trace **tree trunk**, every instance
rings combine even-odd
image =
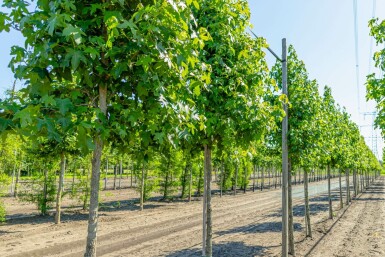
[[[220,181],[220,197],[222,197],[223,193],[223,187],[224,171],[224,164],[222,160],[221,166]]]
[[[121,182],[123,174],[123,172],[122,159],[120,159],[119,170],[119,175],[120,173],[118,184],[119,189],[121,189]]]
[[[114,182],[113,189],[116,190],[116,186],[117,176],[117,165],[115,165],[113,169],[114,171]]]
[[[201,185],[202,181],[203,169],[199,167],[199,172],[198,185],[197,192],[197,196],[200,196],[201,194]]]
[[[192,181],[193,183],[192,178],[193,178],[192,175],[192,165],[190,165],[190,171],[189,175],[190,173],[189,184],[189,202],[191,202],[192,190]]]
[[[237,191],[237,187],[238,173],[238,164],[236,163],[235,169],[235,173],[234,188],[234,195],[236,195]]]
[[[311,225],[310,220],[310,210],[309,205],[308,186],[308,173],[305,169],[304,172],[304,185],[305,203],[305,216],[306,232],[306,236],[308,237],[312,237]]]
[[[212,169],[211,162],[211,146],[206,145],[205,144],[204,149],[205,179],[206,180],[205,187],[206,185],[205,190],[204,196],[206,200],[206,223],[203,224],[206,228],[205,244],[205,249],[204,256],[207,257],[212,257],[212,217],[211,196],[211,177],[212,177],[211,173]]]
[[[107,183],[108,169],[108,159],[106,159],[106,164],[105,177],[105,181],[104,190],[107,190]]]
[[[19,182],[21,169],[21,163],[18,169],[17,168],[16,178],[14,190],[14,197],[17,197],[18,193]]]
[[[346,205],[349,205],[350,203],[350,190],[349,175],[349,170],[347,170],[345,171],[346,179]]]
[[[342,188],[341,173],[341,169],[339,169],[339,186],[340,202],[340,209],[344,208],[343,207],[343,203],[342,192]]]
[[[263,167],[260,169],[261,173],[261,192],[264,188],[264,168]]]
[[[256,166],[254,163],[253,168],[253,192],[255,192],[255,186],[256,172]]]
[[[143,160],[143,165],[142,169],[141,180],[140,203],[140,211],[143,211],[144,207],[144,195],[145,191],[144,193],[145,183],[145,163]]]
[[[42,215],[46,215],[47,211],[47,207],[48,195],[47,197],[48,191],[48,184],[47,186],[48,180],[48,171],[45,167],[44,169],[44,178],[43,195],[43,207],[41,208],[42,212]]]
[[[91,187],[91,192],[89,212],[88,231],[87,239],[86,250],[84,257],[96,257],[97,230],[98,220],[99,189],[100,175],[101,155],[102,157],[103,144],[102,137],[98,131],[94,141],[95,148],[93,152],[92,164]],[[105,86],[99,85],[99,107],[101,112],[105,115],[107,114],[107,87]]]
[[[14,196],[15,181],[15,177],[17,164],[17,151],[15,151],[15,160],[13,169],[12,174],[12,179],[11,186],[10,195],[13,196]]]
[[[188,168],[188,162],[187,160],[185,166],[182,176],[182,183],[181,198],[184,198],[186,193],[186,187],[187,179],[186,179]]]
[[[331,194],[331,180],[330,169],[330,165],[328,165],[327,168],[328,187],[328,195],[329,211],[329,219],[333,219],[332,201]]]
[[[245,180],[244,185],[244,190],[243,190],[245,194],[246,192],[247,187],[248,183],[247,174],[247,168],[245,164],[244,170],[245,174],[244,175],[244,182]]]
[[[295,256],[294,237],[294,225],[293,216],[292,197],[292,186],[291,179],[292,175],[291,170],[291,164],[289,159],[288,181],[288,243],[289,253],[293,256]],[[281,188],[282,186],[282,181],[281,183]]]
[[[65,165],[66,165],[65,162],[66,162],[65,155],[64,153],[61,153],[60,172],[59,179],[59,183],[57,193],[56,205],[55,222],[56,224],[60,224],[61,222],[61,201],[63,189],[62,184],[63,186],[64,181]]]

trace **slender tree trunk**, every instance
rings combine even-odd
[[[305,203],[305,216],[306,232],[306,236],[308,237],[312,237],[311,225],[310,220],[310,210],[309,205],[308,186],[308,173],[305,169],[304,172],[304,185]]]
[[[197,195],[200,196],[201,196],[201,187],[202,181],[203,169],[201,168],[199,168],[199,175],[198,182]]]
[[[189,181],[189,202],[191,202],[192,190],[192,183],[193,185],[192,181],[193,182],[192,178],[193,180],[192,171],[192,165],[189,165],[190,172],[188,173],[190,174]]]
[[[43,206],[41,212],[42,210],[42,215],[46,215],[47,211],[47,207],[48,195],[47,197],[48,191],[48,171],[44,166],[44,177],[43,194]]]
[[[133,175],[135,171],[135,168],[134,161],[132,161],[131,177],[130,186],[132,189],[133,185]]]
[[[143,165],[142,169],[141,180],[140,203],[140,211],[143,211],[144,207],[144,196],[145,190],[144,192],[145,186],[145,163],[143,160]]]
[[[113,189],[116,190],[116,186],[117,176],[117,165],[115,165],[113,169],[114,171],[114,182]]]
[[[346,172],[346,205],[349,205],[350,203],[350,181],[349,177],[350,173],[349,170],[344,171]]]
[[[14,197],[16,197],[17,199],[18,194],[18,190],[20,177],[21,169],[21,163],[17,170],[16,177],[14,192]]]
[[[342,192],[342,188],[341,173],[341,169],[339,169],[339,186],[340,202],[340,209],[344,208],[343,207],[343,203]]]
[[[328,194],[329,210],[329,219],[333,219],[332,201],[331,194],[331,180],[330,169],[330,165],[328,165],[327,168],[328,185]]]
[[[238,165],[236,162],[235,170],[235,174],[234,189],[234,195],[236,195],[237,191],[237,187],[238,173]]]
[[[97,230],[98,220],[99,189],[100,175],[100,171],[101,159],[103,147],[103,141],[99,132],[95,137],[94,142],[95,148],[93,152],[92,164],[91,187],[91,192],[89,213],[88,230],[86,249],[84,257],[96,257]],[[107,115],[107,87],[105,86],[99,85],[99,107],[102,114]]]
[[[224,177],[224,164],[222,160],[221,167],[220,182],[220,197],[222,197],[223,193],[223,183],[224,179],[223,181]]]
[[[186,189],[187,179],[186,179],[188,168],[188,163],[189,163],[187,159],[185,166],[182,176],[182,187],[181,198],[184,198],[186,193]]]
[[[262,167],[260,171],[261,171],[261,192],[264,188],[264,168]]]
[[[354,199],[356,198],[358,194],[357,187],[357,177],[356,175],[357,173],[355,168],[353,171],[353,179],[354,195]]]
[[[207,232],[207,196],[206,198],[207,190],[207,181],[206,162],[206,146],[205,144],[204,153],[204,168],[203,191],[203,225],[202,234],[203,232],[202,239],[202,256],[206,256]]]
[[[253,192],[255,192],[255,186],[256,172],[256,166],[254,163],[253,168]]]
[[[247,168],[245,164],[244,171],[244,182],[245,180],[244,185],[244,193],[246,193],[247,185],[248,185],[247,172]]]
[[[294,237],[294,225],[293,216],[292,197],[292,186],[291,179],[292,175],[291,170],[291,163],[289,159],[288,181],[288,243],[289,253],[293,256],[295,256]],[[281,188],[282,186],[282,181],[281,183]]]
[[[121,182],[123,174],[123,172],[122,159],[120,159],[119,170],[119,176],[120,174],[118,184],[119,189],[121,189]]]
[[[12,174],[12,179],[11,186],[10,195],[13,196],[14,196],[15,181],[15,177],[17,164],[17,151],[15,151],[15,160],[13,169]]]
[[[104,190],[107,190],[107,183],[108,169],[108,159],[107,157],[106,162],[105,177],[105,181]]]
[[[71,191],[74,192],[75,181],[76,173],[76,165],[73,170],[72,178],[72,182]]]
[[[65,164],[66,161],[64,153],[61,153],[60,172],[59,179],[59,183],[57,193],[56,205],[55,222],[56,224],[60,224],[61,222],[61,200],[62,196],[63,188],[62,186],[64,182]]]
[[[212,177],[211,173],[212,169],[211,160],[211,146],[205,145],[204,148],[205,176],[206,181],[205,186],[206,186],[205,190],[206,208],[207,215],[206,216],[206,228],[205,247],[205,251],[204,256],[207,257],[212,257],[212,217],[211,196],[211,177]]]

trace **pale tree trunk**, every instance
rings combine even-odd
[[[123,172],[122,159],[120,159],[119,172],[120,173],[119,182],[118,181],[119,185],[119,189],[121,189],[121,182],[123,174]]]
[[[327,171],[328,187],[328,195],[329,211],[329,219],[333,219],[332,201],[331,194],[331,180],[330,169],[330,165],[327,166]]]
[[[56,205],[55,222],[56,224],[60,224],[61,222],[61,202],[63,187],[64,178],[65,168],[65,161],[66,163],[65,154],[63,153],[61,153],[60,172],[59,179],[59,183],[57,193]]]
[[[222,197],[223,193],[223,189],[224,173],[224,164],[222,160],[221,167],[221,172],[220,177],[221,175],[220,180],[220,197]]]
[[[290,159],[288,163],[289,168],[288,173],[288,243],[289,253],[293,256],[295,256],[294,237],[294,227],[293,216],[292,197],[292,186],[291,179],[292,175],[291,170],[291,164]],[[282,186],[282,181],[281,183],[281,188]]]
[[[305,169],[304,172],[304,185],[305,203],[305,216],[306,232],[306,236],[308,237],[312,237],[311,225],[310,220],[310,210],[309,205],[308,186],[308,173]]]
[[[342,187],[341,174],[341,169],[339,169],[339,187],[340,203],[340,209],[344,208],[343,207],[342,191]]]
[[[256,166],[254,163],[253,168],[253,192],[255,192],[255,186],[256,172]]]
[[[108,158],[106,158],[106,162],[105,177],[105,181],[104,190],[107,190],[107,183],[108,169]]]
[[[236,195],[237,191],[237,187],[238,173],[238,164],[236,163],[235,171],[235,175],[234,188],[234,195]]]
[[[96,257],[97,232],[98,218],[99,191],[100,173],[101,159],[103,147],[103,141],[99,131],[95,136],[94,141],[95,148],[93,152],[92,164],[91,187],[91,191],[88,226],[88,231],[86,249],[84,256],[87,257]],[[99,85],[99,107],[102,114],[107,115],[107,87],[105,86]]]
[[[204,256],[207,257],[212,257],[212,217],[211,196],[211,177],[212,177],[211,173],[212,169],[211,162],[211,146],[205,145],[204,148],[205,178],[207,181],[205,184],[206,187],[204,196],[206,200],[206,228],[205,247],[205,251]]]
[[[355,168],[353,171],[353,186],[354,194],[354,198],[356,198],[358,194],[357,189],[357,171]]]
[[[141,183],[140,204],[140,211],[143,211],[144,207],[144,196],[145,190],[144,192],[145,188],[145,162],[143,161],[142,173],[141,178]]]
[[[117,174],[117,165],[112,166],[115,168],[113,168],[114,172],[114,180],[113,189],[116,190],[116,186]]]
[[[188,199],[190,199],[187,201],[191,202],[192,192],[192,184],[193,180],[192,179],[192,165],[189,165],[189,169],[190,171],[189,176],[190,174],[189,179],[189,195]]]
[[[346,179],[346,205],[349,205],[350,203],[350,189],[349,174],[349,170],[347,170],[345,171]]]
[[[244,193],[246,193],[248,183],[247,174],[247,168],[245,165],[244,170],[245,174],[244,175],[244,182],[245,180],[244,185]]]
[[[12,173],[12,179],[11,186],[10,195],[13,196],[14,196],[15,181],[15,177],[17,164],[17,151],[15,151],[15,158],[14,167]]]
[[[14,192],[14,197],[17,197],[18,193],[19,182],[20,178],[21,167],[22,159],[21,162],[17,170],[16,177]]]

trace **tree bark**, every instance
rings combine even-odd
[[[340,202],[340,209],[344,208],[343,207],[343,203],[342,192],[342,188],[341,173],[341,169],[339,169],[339,186]]]
[[[144,196],[145,190],[144,192],[145,184],[145,163],[143,160],[143,165],[142,169],[141,180],[140,203],[140,211],[143,211],[144,207]]]
[[[292,186],[291,179],[292,175],[291,170],[291,163],[289,159],[288,182],[288,243],[289,253],[293,256],[295,256],[294,237],[294,225],[293,216],[292,197]],[[281,188],[282,186],[282,181],[281,183]]]
[[[121,182],[123,174],[122,157],[120,160],[119,169],[119,175],[120,173],[118,184],[119,189],[121,189]]]
[[[66,163],[65,154],[63,153],[61,153],[60,172],[59,179],[59,183],[57,193],[56,205],[55,222],[56,224],[60,224],[61,222],[61,201],[63,189],[64,176],[65,170],[65,161]]]
[[[18,169],[17,168],[16,178],[14,190],[14,197],[17,197],[18,193],[19,182],[21,169],[21,163]]]
[[[94,139],[95,148],[93,152],[92,164],[91,187],[91,192],[89,212],[88,231],[86,249],[84,257],[96,257],[97,230],[98,220],[99,189],[100,175],[100,171],[101,159],[103,147],[103,141],[99,130],[96,135]],[[107,114],[107,87],[105,86],[99,85],[99,107],[101,112],[105,115]]]
[[[206,220],[206,230],[205,255],[207,257],[212,257],[212,217],[211,196],[211,182],[212,178],[211,171],[212,173],[211,154],[211,146],[205,145],[204,147],[204,151],[205,173],[205,177],[207,181],[206,184],[205,192],[206,204],[206,213],[207,211]]]
[[[306,236],[308,237],[312,237],[312,233],[310,219],[310,210],[309,205],[308,186],[308,173],[305,169],[304,172],[304,185],[305,203],[305,214],[306,232]]]
[[[328,187],[328,195],[329,211],[329,219],[333,219],[332,201],[331,194],[331,180],[330,169],[330,165],[327,166],[327,171]]]
[[[234,188],[234,195],[236,195],[237,191],[237,187],[238,173],[238,165],[236,162],[235,166],[236,164],[235,169],[235,173]]]

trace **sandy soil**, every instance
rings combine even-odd
[[[198,197],[191,202],[177,201],[168,203],[156,201],[147,202],[144,211],[140,212],[138,207],[132,199],[137,193],[131,189],[113,191],[102,191],[105,207],[100,211],[98,238],[98,256],[166,256],[173,257],[200,256],[202,202]],[[304,235],[303,200],[298,198],[294,200],[295,231],[297,256],[305,256],[310,252],[311,256],[384,256],[379,253],[384,250],[385,245],[382,238],[384,224],[379,218],[384,210],[384,182],[382,178],[372,189],[363,195],[345,210],[337,211],[335,221],[327,221],[327,200],[326,193],[311,197],[311,213],[314,230],[314,239],[306,239]],[[267,191],[240,193],[236,196],[226,195],[221,198],[217,196],[213,196],[213,242],[214,256],[280,256],[281,242],[280,189]],[[82,256],[85,244],[88,213],[67,209],[64,214],[60,225],[53,224],[53,217],[30,217],[11,219],[7,224],[0,226],[0,256]],[[33,206],[27,204],[21,205],[8,198],[6,203],[11,209],[14,216],[31,213]],[[338,210],[337,192],[333,192],[334,202],[334,210]],[[335,253],[326,254],[323,248],[336,249]],[[358,255],[353,255],[344,248],[344,243],[352,252],[356,251]],[[324,235],[333,226],[329,234],[338,233],[330,237]],[[354,249],[364,247],[363,255],[359,255],[360,250]],[[309,184],[313,186],[327,182],[323,181]],[[345,211],[345,215],[337,221],[340,215]],[[377,251],[380,255],[369,255]],[[341,242],[337,244],[336,235]],[[348,236],[352,237],[344,240]]]
[[[385,223],[384,219],[385,211],[385,191],[384,178],[382,177],[356,200],[345,210],[343,215],[339,217],[338,221],[333,224],[333,226],[327,229],[324,224],[316,224],[316,230],[320,233],[325,233],[318,242],[307,251],[306,256],[312,257],[337,256],[341,257],[344,256],[354,257],[363,256],[367,257],[376,256],[385,256]]]

